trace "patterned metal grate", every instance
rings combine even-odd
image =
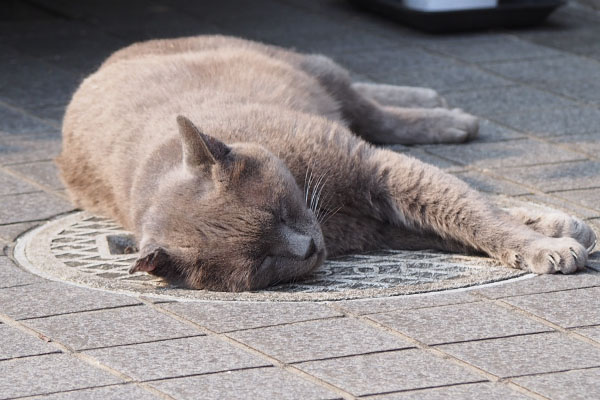
[[[57,280],[65,280],[91,287],[142,294],[194,299],[253,300],[330,300],[418,293],[464,287],[508,279],[524,275],[522,271],[506,268],[490,259],[432,252],[386,251],[342,257],[327,261],[319,270],[299,281],[273,287],[260,292],[228,293],[191,290],[169,286],[161,280],[144,273],[128,275],[128,269],[137,256],[133,236],[108,219],[80,212],[53,221],[32,232],[19,241],[15,254],[25,267],[40,275]]]

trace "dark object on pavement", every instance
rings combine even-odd
[[[497,7],[489,8],[438,11],[426,11],[410,8],[404,5],[402,0],[349,0],[359,6],[390,17],[396,19],[402,23],[417,29],[433,33],[454,32],[498,28],[519,28],[532,26],[540,23],[544,20],[557,8],[565,4],[565,0],[499,0]]]

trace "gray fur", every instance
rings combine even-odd
[[[462,142],[477,133],[477,119],[459,110],[446,110],[442,98],[430,90],[352,83],[347,72],[325,56],[303,54],[244,40],[215,35],[138,43],[117,52],[81,84],[66,112],[63,129],[63,151],[57,161],[73,202],[80,207],[112,217],[137,235],[142,255],[131,271],[146,271],[189,287],[234,291],[256,289],[301,276],[322,263],[327,252],[331,256],[380,248],[409,249],[435,248],[452,251],[483,252],[511,266],[539,273],[570,272],[583,268],[594,234],[587,225],[562,214],[547,224],[545,215],[536,215],[539,223],[529,223],[529,215],[518,213],[511,215],[489,204],[463,182],[413,158],[374,146],[368,143],[429,143]],[[422,108],[405,108],[413,103]]]

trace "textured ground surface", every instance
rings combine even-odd
[[[179,1],[37,1],[3,7],[12,15],[0,16],[0,240],[6,254],[0,257],[0,398],[36,396],[55,399],[248,398],[329,398],[443,399],[600,398],[600,274],[594,270],[572,276],[546,276],[479,290],[417,297],[324,303],[163,302],[84,289],[35,277],[15,267],[10,257],[16,235],[52,217],[71,210],[51,160],[60,149],[60,120],[66,103],[79,81],[113,50],[140,39],[208,33],[229,33],[329,55],[352,70],[358,80],[434,87],[453,104],[485,118],[480,139],[467,145],[415,147],[403,150],[452,172],[481,190],[552,204],[583,217],[600,228],[600,14],[573,7],[563,8],[538,30],[427,37],[335,1],[280,0],[195,2]]]

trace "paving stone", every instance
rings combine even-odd
[[[59,177],[58,169],[56,165],[53,161],[47,161],[43,162],[18,164],[9,166],[8,169],[9,169],[27,177],[39,183],[54,189],[62,189],[64,186]]]
[[[561,135],[567,135],[591,133],[598,131],[600,124],[600,110],[596,108],[586,107],[565,106],[560,108],[540,109],[532,112],[510,113],[497,117],[506,124],[522,132],[526,132],[543,137]]]
[[[33,221],[47,219],[53,216],[73,210],[74,208],[69,202],[56,196],[43,192],[36,192],[24,194],[0,196],[0,202],[3,206],[0,210],[0,224],[11,224],[13,223]]]
[[[549,398],[557,400],[580,400],[596,398],[600,397],[600,388],[597,383],[600,379],[600,369],[597,368],[583,370],[569,371],[550,374],[527,376],[514,379],[516,383]]]
[[[178,399],[197,399],[200,392],[203,399],[237,399],[244,400],[248,399],[263,400],[279,399],[283,400],[302,399],[337,399],[341,397],[335,393],[278,368],[258,368],[245,370],[165,380],[151,383],[152,386]]]
[[[381,330],[349,318],[334,318],[332,319],[303,322],[292,324],[230,333],[229,336],[251,347],[268,354],[286,363],[352,355],[380,351],[401,349],[413,347],[411,344]]]
[[[4,172],[0,171],[0,196],[4,195],[25,193],[29,193],[34,192],[40,190],[38,188],[22,180]]]
[[[125,399],[146,400],[153,400],[162,398],[156,396],[145,390],[132,384],[126,384],[122,385],[115,385],[96,388],[85,389],[58,393],[42,396],[46,400],[78,400],[82,399],[89,400],[121,400]]]
[[[442,292],[419,295],[402,296],[368,299],[354,300],[335,302],[333,306],[355,314],[371,314],[404,310],[411,310],[453,304],[467,303],[477,301],[477,298],[472,296],[466,291],[455,291],[451,292]]]
[[[230,344],[212,337],[202,336],[148,343],[106,348],[85,352],[103,363],[140,381],[160,379],[219,372],[247,368],[265,366],[272,366],[266,360],[250,354]]]
[[[427,153],[422,149],[424,148],[415,147],[408,150],[402,153],[420,160],[428,164],[433,165],[447,172],[459,172],[465,169],[463,166],[451,161],[446,160],[435,155]]]
[[[8,257],[0,256],[0,289],[16,286],[20,286],[40,282],[41,279],[18,268]],[[0,312],[4,312],[3,306],[0,311]]]
[[[373,397],[373,399],[382,400],[445,400],[449,399],[472,400],[523,400],[531,398],[512,390],[506,386],[501,384],[485,383],[475,383],[473,384],[466,384],[414,391],[397,393]]]
[[[477,142],[483,142],[502,141],[507,140],[520,139],[525,137],[524,135],[514,130],[485,119],[480,119],[479,124],[479,131],[477,137],[472,141]]]
[[[544,325],[519,315],[495,304],[484,302],[470,303],[444,306],[415,310],[406,310],[383,314],[370,315],[369,318],[420,341],[430,345],[466,341],[530,333],[544,332],[553,330]]]
[[[600,325],[600,287],[589,288],[538,294],[506,298],[504,301],[536,315],[565,328],[576,327],[590,325]]]
[[[508,86],[512,83],[474,67],[457,63],[444,57],[438,56],[417,48],[404,48],[390,49],[368,52],[362,52],[360,57],[350,53],[338,56],[339,63],[354,71],[368,76],[377,81],[390,84],[429,87],[439,91],[462,90],[471,90],[484,88]]]
[[[564,192],[556,192],[551,196],[541,195],[527,195],[520,197],[521,200],[535,203],[558,209],[569,214],[585,219],[600,217],[600,211],[596,211],[576,205],[571,202],[553,196],[564,196]]]
[[[64,344],[78,350],[138,343],[200,335],[200,331],[192,328],[168,316],[145,306],[134,306],[96,311],[61,315],[24,321],[27,325]]]
[[[501,180],[473,171],[463,172],[455,174],[455,176],[466,182],[475,189],[482,192],[494,194],[502,194],[510,196],[518,196],[532,193],[531,191],[525,187]],[[502,174],[508,177],[511,175]]]
[[[598,132],[593,134],[579,135],[572,135],[556,137],[551,138],[552,141],[563,144],[578,151],[594,156],[598,156],[600,153],[600,133],[600,129]]]
[[[35,59],[27,57],[11,58],[0,66],[0,99],[10,104],[27,109],[51,105],[66,105],[79,82],[80,78],[76,75]]]
[[[596,103],[600,102],[600,71],[597,61],[571,55],[567,57],[555,57],[551,58],[486,64],[485,68],[509,79],[535,86],[571,97]]]
[[[274,302],[204,302],[200,303],[194,302],[177,302],[161,305],[161,307],[166,309],[216,332],[224,332],[277,325],[343,315],[323,304],[299,302],[292,303]]]
[[[541,275],[526,279],[519,280],[474,290],[472,293],[484,295],[486,297],[494,299],[523,295],[550,292],[588,287],[600,286],[600,273],[594,271],[586,270],[576,274],[568,275],[555,274],[553,275]]]
[[[560,333],[540,333],[540,334],[492,339],[439,346],[443,351],[493,374],[502,377],[508,377],[561,371],[578,368],[584,368],[600,366],[600,349],[582,341],[577,341]]]
[[[9,136],[25,134],[26,135],[53,136],[58,136],[59,134],[58,130],[50,125],[40,120],[26,114],[0,104],[0,134]]]
[[[59,351],[40,338],[36,338],[17,329],[0,323],[0,338],[2,338],[2,345],[0,348],[0,361],[13,358],[53,353],[58,353]],[[2,396],[1,391],[0,396]]]
[[[23,223],[16,223],[12,224],[0,225],[0,237],[8,241],[9,242],[13,242],[18,236],[31,229],[39,225],[41,222],[27,222]]]
[[[93,367],[75,358],[65,354],[51,354],[4,361],[0,361],[0,368],[3,372],[0,376],[0,398],[4,399],[22,396],[29,396],[111,384],[120,383],[119,379],[102,370]]]
[[[565,163],[551,165],[535,166],[531,166],[524,168],[507,168],[496,170],[497,173],[517,182],[535,187],[545,192],[572,190],[573,189],[582,189],[594,187],[600,187],[600,162],[586,161]]]
[[[596,211],[600,211],[600,188],[596,189],[575,190],[557,193],[556,192],[556,196],[561,197],[567,200],[580,205],[591,209]]]
[[[45,137],[29,136],[7,137],[4,135],[0,137],[0,164],[4,165],[17,163],[37,161],[46,161],[54,159],[60,152],[60,140],[56,137]]]
[[[444,96],[451,107],[458,107],[479,116],[501,120],[500,116],[529,109],[536,110],[544,108],[558,108],[570,105],[575,105],[575,103],[562,97],[545,92],[537,89],[520,86],[507,87],[490,89],[485,89],[463,92],[449,93]]]
[[[508,35],[497,34],[492,36],[482,36],[466,35],[463,37],[456,38],[451,35],[446,37],[436,38],[428,42],[422,43],[426,47],[449,56],[471,62],[478,63],[546,57],[559,56],[564,53],[551,48],[530,43],[526,41],[518,39]]]
[[[426,146],[427,151],[460,164],[490,169],[500,167],[537,165],[537,164],[584,160],[586,156],[539,141],[530,139],[512,141],[485,143],[473,143],[457,145],[434,145]]]
[[[450,362],[434,356],[422,350],[415,349],[409,350],[364,355],[320,361],[315,361],[298,364],[297,367],[315,376],[350,392],[354,395],[359,396],[405,390],[410,390],[462,383],[478,382],[484,380],[481,376],[477,375]]]
[[[599,343],[600,343],[600,326],[595,326],[593,327],[579,328],[575,330],[578,333],[594,340]]]
[[[80,288],[72,285],[55,282],[44,281],[39,283],[20,287],[8,288],[0,290],[0,302],[4,314],[16,319],[34,318],[60,314],[131,305],[141,303],[136,299],[132,297],[94,290]]]

